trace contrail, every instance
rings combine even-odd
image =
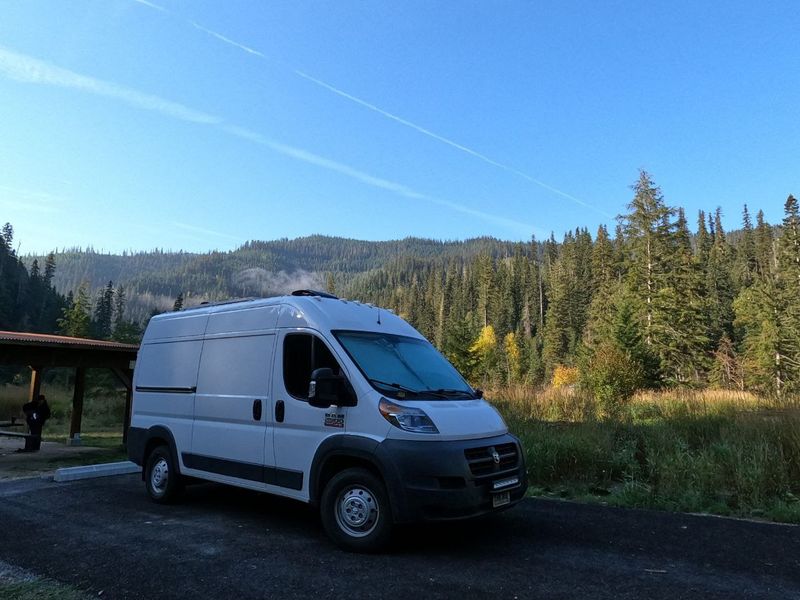
[[[479,159],[489,164],[519,176],[545,189],[610,218],[611,216],[574,196],[560,190],[522,171],[493,159],[479,152],[396,115],[353,95],[297,69],[291,69],[296,75],[336,94],[394,121]]]
[[[343,175],[367,185],[410,199],[426,201],[495,223],[527,235],[533,231],[538,236],[542,231],[531,225],[500,216],[484,212],[444,199],[418,192],[400,183],[374,176],[350,166],[320,155],[270,139],[257,132],[225,122],[221,117],[190,108],[178,103],[52,65],[44,61],[8,50],[0,46],[0,74],[20,82],[74,89],[96,95],[114,99],[139,109],[157,113],[179,120],[212,127],[217,130],[268,148],[281,155]],[[199,231],[195,226],[180,224],[181,229]],[[201,232],[216,235],[228,235],[206,230]]]
[[[538,237],[547,237],[548,233],[532,225],[475,209],[444,199],[418,192],[400,183],[371,175],[347,165],[307,151],[274,141],[248,129],[236,126],[224,126],[223,129],[230,134],[267,147],[280,154],[341,174],[370,186],[385,190],[410,199],[427,201],[504,227],[518,232],[524,235],[529,235],[532,231]]]
[[[333,85],[275,59],[271,59],[261,52],[225,36],[194,21],[178,17],[190,24],[194,28],[216,39],[261,59],[279,64],[301,78],[328,91],[433,139],[469,155],[495,167],[518,176],[548,191],[609,218],[613,216],[596,207],[529,174],[516,168],[496,160],[471,148],[383,109],[378,106],[351,94]],[[139,3],[156,9],[163,12],[174,14],[160,6],[154,5],[146,0],[133,0]]]
[[[264,54],[254,49],[234,41],[216,32],[206,28],[199,24],[193,21],[188,21],[193,27],[221,41],[265,60],[268,60]],[[143,0],[136,0],[139,1]]]
[[[150,2],[147,0],[133,0],[136,2],[162,12],[167,13],[171,13],[167,9],[154,3]]]

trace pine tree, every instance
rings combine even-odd
[[[797,202],[791,195],[784,206],[785,213],[781,237],[778,241],[776,253],[770,228],[764,223],[763,214],[759,212],[756,233],[757,256],[759,267],[759,277],[756,283],[742,291],[734,305],[738,325],[743,328],[742,357],[745,369],[745,380],[749,387],[783,399],[800,390],[800,306],[798,300],[800,289],[800,224]]]
[[[175,312],[182,310],[184,303],[184,299],[183,292],[179,292],[173,305],[172,311]]]
[[[445,333],[443,347],[444,354],[460,373],[469,379],[474,378],[476,365],[473,355],[470,350],[478,333],[473,326],[471,315],[466,315],[458,319],[453,320]]]
[[[744,205],[743,214],[743,227],[741,240],[736,250],[736,274],[740,289],[750,286],[754,282],[757,271],[757,260],[755,234],[753,229],[752,222],[747,205]]]
[[[3,240],[6,249],[10,256],[16,256],[16,253],[13,247],[14,229],[10,222],[6,222],[3,227],[1,236]]]
[[[91,322],[89,313],[91,306],[88,291],[88,285],[85,281],[79,288],[73,298],[68,298],[68,305],[64,308],[62,318],[58,320],[58,325],[62,334],[68,336],[85,338],[89,337]]]
[[[570,297],[574,290],[574,268],[573,251],[574,239],[570,233],[565,238],[562,254],[555,262],[550,270],[550,292],[543,334],[544,345],[542,358],[545,366],[545,374],[549,377],[558,365],[568,362],[572,350],[576,345],[575,333],[571,325]]]
[[[49,289],[52,285],[52,281],[55,274],[56,268],[56,264],[54,252],[50,252],[47,256],[45,261],[44,282],[45,286]]]
[[[481,254],[476,261],[475,269],[477,274],[477,281],[478,303],[477,310],[481,325],[484,327],[489,324],[489,313],[495,291],[494,284],[494,267],[492,258],[487,254]]]
[[[645,340],[648,345],[654,345],[654,328],[660,325],[658,321],[669,317],[659,313],[655,304],[655,298],[663,284],[664,267],[662,263],[669,231],[668,219],[674,211],[666,205],[660,191],[647,172],[641,170],[639,179],[633,187],[635,194],[633,199],[628,206],[629,214],[622,217],[622,223],[631,254],[629,277],[629,286],[639,305],[638,309],[641,313]]]
[[[733,321],[734,317],[732,305],[735,294],[731,276],[733,269],[733,252],[727,240],[721,221],[721,212],[719,208],[715,211],[714,222],[714,235],[706,268],[706,285],[708,297],[708,310],[709,330],[712,346],[716,347],[723,336],[733,338]]]
[[[114,314],[114,326],[112,340],[125,343],[135,343],[139,342],[142,332],[139,326],[134,322],[125,319],[127,297],[123,286],[119,286],[115,291]]]
[[[654,299],[654,313],[662,316],[653,323],[653,349],[660,357],[661,369],[667,380],[673,383],[687,383],[691,380],[698,381],[704,376],[709,342],[703,279],[698,262],[692,251],[690,235],[683,210],[679,209],[674,231],[667,239],[662,251],[662,262],[665,268],[659,289]]]
[[[95,303],[93,327],[95,336],[99,339],[110,339],[112,331],[114,289],[112,281],[109,281],[106,286],[98,291],[97,298]]]
[[[127,300],[126,293],[123,285],[119,285],[115,291],[114,316],[114,329],[115,331],[125,324],[125,312]]]
[[[779,260],[781,278],[784,282],[788,293],[796,299],[800,298],[800,215],[798,209],[798,200],[789,194],[784,207],[785,216],[783,220],[781,235],[779,242],[780,251]]]
[[[715,387],[723,389],[730,389],[745,390],[744,368],[733,343],[727,336],[723,336],[717,348],[714,353],[713,363],[709,377],[709,382]]]
[[[765,221],[762,209],[757,214],[757,225],[755,231],[756,263],[758,276],[763,280],[771,276],[773,269],[774,260],[773,243],[773,234],[772,227]]]
[[[706,224],[706,216],[704,211],[700,210],[698,216],[698,230],[696,236],[696,253],[700,267],[703,272],[707,272],[710,252],[713,245],[713,238],[709,234]]]
[[[334,275],[331,271],[326,274],[326,284],[325,291],[330,294],[336,295],[336,287]]]

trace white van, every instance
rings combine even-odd
[[[207,305],[152,317],[144,336],[134,372],[134,395],[128,442],[129,459],[141,466],[150,498],[161,503],[174,500],[186,478],[199,478],[289,497],[318,506],[325,531],[339,545],[348,550],[372,551],[386,544],[394,524],[425,520],[461,519],[511,507],[524,497],[527,481],[522,449],[498,413],[417,330],[387,310],[309,290],[296,291],[291,296]]]

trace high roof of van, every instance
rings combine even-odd
[[[338,330],[377,331],[420,338],[421,334],[404,320],[386,309],[356,301],[315,295],[298,296],[292,295],[259,299],[252,299],[197,306],[184,310],[159,314],[151,319],[144,336],[143,343],[160,339],[198,337],[211,334],[223,334],[227,332],[267,330],[277,328],[298,328],[305,327],[324,332]]]

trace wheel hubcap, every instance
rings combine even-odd
[[[169,467],[167,462],[164,458],[160,458],[153,467],[150,479],[152,488],[160,495],[164,493],[168,483],[169,471]]]
[[[338,526],[349,535],[356,537],[363,537],[372,532],[377,524],[379,516],[379,508],[374,494],[369,490],[360,486],[353,486],[342,491],[337,499],[336,508],[336,518]]]

